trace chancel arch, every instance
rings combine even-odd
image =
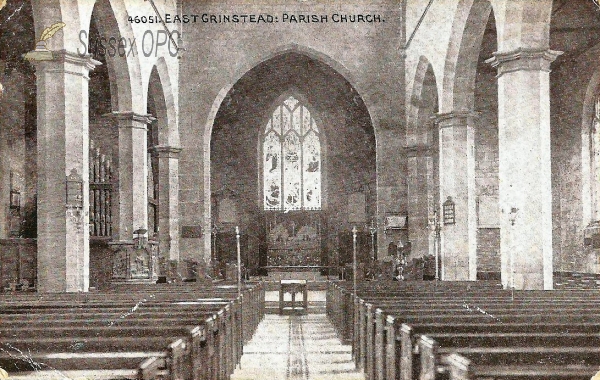
[[[211,158],[212,153],[213,135],[217,116],[223,108],[226,102],[230,102],[229,97],[235,91],[233,87],[249,73],[267,62],[273,62],[285,56],[301,56],[325,66],[329,72],[335,71],[342,80],[348,82],[352,90],[353,103],[358,104],[365,108],[370,109],[375,101],[373,95],[360,86],[362,84],[351,70],[342,63],[326,54],[307,45],[295,43],[287,43],[276,45],[259,52],[253,52],[249,58],[238,62],[242,65],[235,69],[232,81],[222,87],[213,101],[203,127],[203,150],[200,158],[203,163],[202,167],[203,185],[202,195],[206,199],[210,199],[215,187],[212,183],[215,177],[211,174],[215,172]],[[205,201],[201,207],[202,212],[187,216],[187,223],[196,224],[202,223],[204,231],[214,231],[214,222],[216,211],[214,202]],[[204,253],[203,262],[211,261],[210,256],[214,254],[214,238],[208,234],[203,234],[202,245]],[[360,122],[375,128],[370,115],[366,120]],[[373,176],[371,190],[373,199],[376,195],[375,180]],[[182,240],[182,244],[192,244],[190,239]],[[262,199],[262,194],[257,194],[258,199]]]
[[[362,233],[367,233],[366,226],[375,211],[375,139],[368,112],[362,100],[350,83],[328,65],[314,58],[295,52],[287,52],[267,60],[245,74],[227,93],[215,118],[210,144],[211,166],[212,220],[217,236],[212,259],[221,262],[233,259],[222,255],[225,247],[234,241],[234,226],[240,226],[246,252],[259,252],[243,258],[245,264],[254,271],[277,267],[312,267],[316,270],[338,265],[340,259],[337,235],[347,233],[352,229],[348,218],[358,208]],[[362,194],[362,202],[352,204],[353,194]],[[365,260],[371,249],[364,243]],[[247,141],[255,141],[254,150]]]

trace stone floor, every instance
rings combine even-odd
[[[267,379],[304,380],[364,380],[364,375],[356,369],[351,353],[351,346],[343,345],[337,336],[333,327],[324,314],[295,315],[285,316],[268,314],[260,324],[253,338],[244,348],[244,352],[240,364],[231,378],[233,380]]]

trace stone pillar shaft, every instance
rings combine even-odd
[[[592,139],[593,155],[592,162],[593,178],[597,179],[592,183],[593,205],[592,216],[594,221],[600,221],[600,100],[596,100],[595,113]]]
[[[169,146],[155,146],[154,150],[158,156],[159,164],[159,251],[167,260],[179,260],[179,235],[180,237],[179,215],[179,154],[182,148]]]
[[[550,95],[549,80],[550,64],[560,53],[544,49],[538,50],[520,49],[516,51],[497,53],[488,62],[498,69],[499,112],[499,200],[501,208],[501,265],[502,283],[507,287],[513,287],[517,289],[553,289],[552,226],[551,150],[550,137]]]
[[[147,187],[148,177],[147,126],[152,118],[148,115],[143,115],[132,112],[113,112],[112,116],[117,120],[119,130],[118,165],[118,196],[119,202],[117,240],[132,240],[134,231],[140,228],[148,229],[148,191]]]
[[[420,146],[410,146],[406,148],[408,163],[407,174],[408,172],[407,184],[409,225],[409,234],[408,238],[412,245],[412,256],[419,257],[426,255],[434,255],[433,247],[434,235],[428,225],[430,217],[436,207],[435,203],[433,167],[434,164],[431,149],[427,144]]]
[[[53,51],[51,60],[32,61],[36,68],[37,86],[38,199],[37,204],[38,232],[38,256],[37,260],[38,276],[37,290],[41,292],[88,292],[89,281],[89,149],[88,91],[89,71],[100,63],[87,56],[82,56],[64,51]]]
[[[439,151],[440,203],[439,207],[442,224],[441,237],[442,280],[455,281],[476,280],[477,269],[476,254],[476,232],[475,167],[473,114],[456,112],[438,116],[440,150]],[[443,204],[450,196],[455,204],[455,224],[444,224]]]
[[[406,169],[401,159],[402,142],[399,137],[400,131],[398,127],[390,122],[386,128],[382,128],[378,133],[378,141],[382,141],[377,148],[377,222],[380,227],[384,227],[386,215],[391,213],[406,212],[406,206],[401,201],[407,198],[402,192],[406,184],[405,171]],[[387,232],[379,227],[377,237],[377,256],[379,261],[388,255],[387,249],[388,245],[388,240],[393,239],[397,241],[401,238],[394,235],[394,231]]]

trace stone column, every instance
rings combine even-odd
[[[403,214],[407,211],[405,202],[406,196],[405,190],[406,184],[406,167],[402,159],[403,142],[399,137],[403,132],[400,126],[394,125],[390,122],[388,127],[379,129],[377,137],[378,141],[377,148],[377,221],[379,226],[377,236],[377,253],[378,261],[388,256],[387,248],[389,240],[397,241],[401,239],[401,234],[405,231],[399,232],[392,230],[386,231],[382,228],[384,227],[386,215],[399,213]]]
[[[519,289],[553,289],[552,220],[551,158],[550,129],[550,96],[549,79],[550,65],[560,53],[545,49],[519,49],[511,52],[498,52],[487,62],[498,68],[499,114],[499,198],[501,210],[500,230],[501,244],[501,273],[504,286]]]
[[[161,255],[168,260],[179,260],[179,235],[180,237],[179,215],[179,154],[182,148],[170,146],[159,145],[154,147],[154,150],[158,156],[159,165],[159,250]]]
[[[132,112],[113,112],[112,116],[117,120],[119,130],[118,163],[118,208],[116,226],[117,224],[116,241],[130,241],[133,237],[133,232],[140,228],[148,229],[148,191],[147,187],[148,177],[147,126],[152,120],[151,116]]]
[[[435,203],[433,178],[433,159],[430,146],[426,145],[415,145],[406,147],[406,151],[408,162],[407,175],[407,183],[409,226],[409,234],[408,238],[412,245],[412,257],[420,257],[426,255],[434,255],[433,246],[434,237],[433,233],[429,227],[429,219],[436,207]]]
[[[440,114],[437,119],[439,130],[439,143],[440,215],[442,224],[441,239],[442,279],[452,281],[476,280],[477,268],[476,257],[476,233],[477,229],[476,218],[475,183],[474,126],[473,120],[474,114],[467,112],[454,112],[446,114]],[[444,224],[443,205],[449,196],[455,204],[455,224]]]
[[[100,63],[87,56],[82,56],[62,50],[53,52],[44,60],[31,60],[36,67],[37,89],[37,118],[38,178],[37,183],[38,255],[37,260],[38,280],[37,289],[41,292],[87,292],[89,285],[89,146],[88,93],[89,71]]]

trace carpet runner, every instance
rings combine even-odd
[[[356,369],[351,353],[351,346],[343,345],[337,336],[333,327],[324,314],[309,314],[288,316],[272,315],[266,315],[252,339],[244,348],[244,353],[241,359],[241,364],[232,375],[231,380],[271,379],[292,380],[364,380],[364,375]]]

